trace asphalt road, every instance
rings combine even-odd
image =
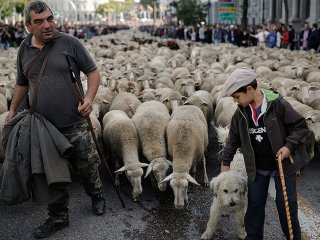
[[[209,210],[212,200],[209,188],[202,185],[190,187],[188,204],[180,211],[175,209],[173,203],[173,193],[170,186],[164,193],[152,188],[149,177],[143,180],[143,192],[139,202],[133,202],[131,196],[131,187],[125,180],[121,189],[121,193],[127,207],[123,209],[103,169],[102,176],[107,204],[106,214],[102,216],[94,216],[91,209],[91,200],[84,192],[82,186],[75,182],[71,185],[70,218],[70,227],[60,231],[46,239],[67,240],[119,240],[123,239],[132,240],[138,239],[155,240],[188,240],[199,239],[205,229],[209,216]],[[318,156],[303,170],[298,184],[299,200],[300,208],[299,213],[304,239],[320,239],[320,177],[319,173],[320,167],[320,160]],[[33,239],[32,231],[46,219],[46,206],[40,205],[31,202],[28,202],[13,206],[0,205],[0,240],[18,240]],[[265,235],[265,240],[279,240],[284,239],[281,231],[278,217],[273,199],[269,197],[266,210]],[[237,239],[232,216],[221,219],[219,226],[212,239]],[[209,178],[216,176],[219,171],[217,156],[218,147],[215,139],[211,136],[210,143],[210,150],[207,157]],[[203,183],[202,171],[200,170],[197,177],[198,182]]]

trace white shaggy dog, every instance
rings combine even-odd
[[[246,213],[247,207],[247,179],[243,176],[234,170],[230,170],[225,172],[221,173],[216,177],[212,179],[210,183],[210,187],[213,192],[214,197],[213,202],[210,209],[210,217],[207,226],[206,231],[202,234],[201,239],[210,239],[216,229],[216,227],[221,215],[226,215],[234,212],[235,214],[236,221],[239,239],[243,239],[246,237],[246,233],[244,225],[244,218]]]
[[[235,156],[231,164],[231,170],[221,173],[216,177],[213,178],[210,183],[210,187],[213,193],[213,202],[210,209],[210,217],[207,226],[206,231],[202,234],[201,239],[210,239],[216,229],[216,227],[221,215],[228,215],[231,213],[235,213],[238,235],[238,239],[245,239],[246,233],[244,223],[244,219],[247,209],[248,202],[247,195],[247,178],[245,170],[243,155],[238,151]],[[224,146],[228,133],[228,128],[216,128],[218,135],[219,142]]]

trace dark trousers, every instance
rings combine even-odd
[[[248,182],[248,209],[245,218],[245,226],[247,234],[246,240],[263,240],[264,230],[265,212],[265,208],[267,199],[270,176],[264,176],[257,174],[254,182]],[[294,238],[296,240],[301,240],[301,232],[298,217],[297,195],[296,188],[296,175],[294,175],[289,177],[285,177],[286,188],[288,199],[290,211],[292,225]],[[279,217],[282,230],[287,239],[289,239],[289,234],[286,214],[285,210],[285,206],[281,184],[280,177],[274,177],[275,182],[276,194],[276,205]]]

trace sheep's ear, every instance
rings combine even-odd
[[[116,171],[114,172],[116,173],[120,173],[126,170],[126,166],[123,166],[123,167]]]
[[[310,86],[310,90],[315,91],[320,90],[320,88],[316,86]]]
[[[110,102],[105,99],[103,99],[102,102],[106,104],[110,104]]]
[[[196,185],[200,185],[201,184],[197,183],[197,181],[189,174],[186,175],[188,181]]]
[[[169,181],[173,178],[173,173],[172,173],[164,179],[161,183],[163,183]]]
[[[203,100],[202,105],[207,106],[208,106],[210,105],[206,102],[204,101]]]
[[[181,100],[183,101],[187,101],[189,99],[187,97],[183,96],[181,96]]]
[[[151,162],[148,167],[145,175],[145,178],[149,175],[152,170],[154,163],[155,162]]]
[[[171,166],[172,166],[172,162],[168,160],[166,160],[168,165]]]
[[[150,165],[146,163],[140,163],[140,167],[146,167]]]

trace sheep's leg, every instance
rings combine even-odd
[[[115,186],[120,187],[120,174],[122,173],[116,173],[115,176]],[[115,167],[117,171],[120,167],[119,160],[117,158],[113,158],[115,159]]]
[[[116,172],[115,179],[115,186],[120,187],[120,183],[119,176],[121,174],[117,173]]]
[[[204,174],[204,182],[205,186],[209,186],[209,182],[207,174],[206,165],[206,159],[204,155],[203,156],[203,157],[202,161],[203,159]]]

